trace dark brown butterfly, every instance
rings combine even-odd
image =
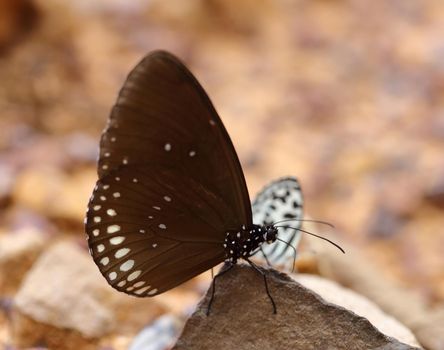
[[[175,56],[163,51],[155,51],[144,58],[129,75],[119,95],[101,139],[98,174],[99,178],[88,206],[86,229],[91,255],[105,278],[117,290],[139,297],[158,295],[227,260],[231,266],[241,258],[246,260],[256,268],[248,258],[261,249],[263,243],[274,243],[279,229],[267,221],[269,217],[261,217],[261,225],[253,225],[251,204],[241,166],[230,138],[206,93],[188,69]],[[257,208],[261,203],[274,204],[269,200],[285,201],[287,197],[300,200],[284,207],[301,208],[302,196],[287,196],[289,188],[300,189],[295,179],[285,179],[276,184],[276,192],[264,192],[257,203]],[[275,194],[282,190],[284,185],[284,194]]]
[[[207,270],[225,260],[227,255],[235,261],[245,250],[233,252],[240,243],[245,243],[253,230],[257,231],[261,227],[253,225],[250,200],[242,170],[234,148],[226,130],[204,90],[185,66],[176,58],[167,52],[157,51],[145,57],[129,75],[119,95],[100,143],[99,178],[88,207],[86,226],[91,253],[102,274],[113,287],[123,292],[137,296],[152,296],[168,290]],[[227,250],[223,245],[227,236],[235,235],[236,245]],[[253,244],[250,248],[257,248],[259,244]],[[264,242],[264,231],[260,236]]]

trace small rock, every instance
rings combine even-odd
[[[16,296],[13,323],[14,332],[13,337],[15,346],[30,347],[45,343],[49,348],[60,349],[95,349],[97,339],[112,332],[122,333],[127,332],[135,333],[154,318],[165,311],[154,299],[145,299],[133,298],[123,293],[119,293],[109,286],[87,253],[74,243],[67,241],[62,241],[49,248],[38,260],[28,274]]]
[[[444,208],[444,172],[440,172],[442,173],[434,179],[424,195],[425,199],[432,204],[440,208]]]
[[[180,331],[182,325],[179,319],[172,315],[168,314],[162,316],[150,325],[143,329],[134,339],[129,348],[129,350],[162,350],[167,349],[174,345],[174,343]]]
[[[367,231],[370,237],[377,238],[389,238],[398,232],[404,221],[395,214],[390,208],[385,207],[382,205],[378,205],[375,209],[370,218]]]
[[[412,346],[405,344],[383,334],[365,318],[343,308],[327,302],[318,295],[293,280],[289,277],[274,270],[265,270],[270,290],[277,307],[277,314],[273,314],[270,301],[267,297],[262,277],[251,267],[244,265],[238,265],[218,279],[214,302],[209,316],[205,315],[211,292],[210,288],[197,310],[188,321],[183,332],[174,349],[328,349],[418,349]]]
[[[13,233],[9,233],[0,235],[0,295],[12,295],[18,288],[25,274],[31,267],[34,262],[43,249],[46,240],[43,233],[33,228],[27,227]]]
[[[13,194],[13,198],[16,203],[51,218],[66,220],[77,223],[82,222],[86,208],[85,206],[92,192],[97,176],[95,170],[92,169],[75,172],[69,175],[57,168],[52,166],[41,166],[28,168],[22,171],[17,178]]]

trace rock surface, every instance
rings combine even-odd
[[[337,253],[318,240],[311,237],[305,237],[311,249],[316,251],[318,270],[321,275],[339,282],[341,285],[345,285],[371,300],[375,303],[386,313],[394,316],[409,328],[423,347],[432,350],[444,350],[444,305],[436,306],[433,310],[420,294],[411,289],[399,284],[388,278],[361,253],[356,251],[353,247],[341,243],[346,252],[346,256]]]
[[[299,283],[318,294],[326,301],[343,307],[369,320],[374,325],[384,334],[407,344],[416,346],[420,346],[412,332],[397,320],[391,316],[385,313],[374,303],[365,297],[349,289],[344,288],[335,282],[318,276],[307,274],[296,274],[291,276]]]
[[[10,295],[16,291],[25,274],[31,267],[33,263],[41,252],[47,239],[42,233],[32,228],[27,228],[11,234],[0,235],[0,295]]]
[[[277,314],[273,315],[271,304],[266,294],[263,279],[256,271],[246,265],[238,265],[217,280],[216,292],[210,316],[205,316],[211,292],[211,288],[193,315],[188,321],[181,336],[174,349],[305,349],[417,349],[414,347],[400,342],[381,333],[365,318],[357,315],[339,306],[326,302],[322,298],[285,275],[273,270],[266,271],[269,287],[277,306]]]
[[[94,349],[98,339],[111,332],[118,333],[122,331],[135,333],[154,318],[166,310],[152,299],[140,299],[131,297],[113,290],[101,275],[90,257],[81,247],[70,241],[62,241],[49,248],[38,260],[29,272],[16,296],[13,317],[13,342],[16,346],[27,347],[45,345],[52,349]]]

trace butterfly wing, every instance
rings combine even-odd
[[[227,230],[238,228],[253,223],[248,193],[240,164],[228,134],[204,90],[184,65],[172,55],[162,51],[156,51],[143,59],[129,75],[119,95],[100,143],[99,178],[88,207],[86,226],[91,253],[101,272],[112,286],[119,290],[138,296],[153,296],[176,286],[221,262],[224,258],[223,241]]]
[[[297,219],[294,221],[282,223],[277,225],[288,225],[297,228],[301,228],[301,221],[297,221],[303,218],[303,199],[300,185],[296,178],[289,177],[274,181],[265,187],[256,197],[252,205],[253,211],[253,223],[260,225],[268,225],[282,220]],[[292,229],[283,228],[279,228],[278,238],[287,242],[288,244],[278,241],[270,245],[264,244],[262,249],[270,262],[277,264],[283,264],[288,258],[293,256],[294,252],[288,245],[296,247],[300,239],[300,232]]]

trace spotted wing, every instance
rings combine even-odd
[[[118,290],[137,296],[152,296],[168,290],[212,267],[224,259],[223,241],[225,232],[252,223],[251,207],[241,167],[233,146],[223,125],[203,89],[183,64],[170,54],[158,51],[149,55],[140,62],[130,74],[121,91],[101,140],[99,166],[99,180],[89,203],[86,224],[90,250],[95,262],[109,283]]]
[[[300,228],[301,224],[299,220],[303,218],[303,199],[300,185],[296,178],[290,177],[274,181],[265,187],[256,197],[252,205],[253,211],[253,222],[258,225],[271,224],[279,221],[291,219],[297,219],[294,221],[281,223],[276,226],[282,226],[287,225],[296,228]],[[262,249],[271,263],[278,264],[284,264],[288,259],[293,257],[294,251],[288,246],[291,245],[296,248],[300,239],[300,232],[292,229],[283,228],[279,228],[278,238],[288,243],[288,244],[278,241],[270,245],[264,244]]]

